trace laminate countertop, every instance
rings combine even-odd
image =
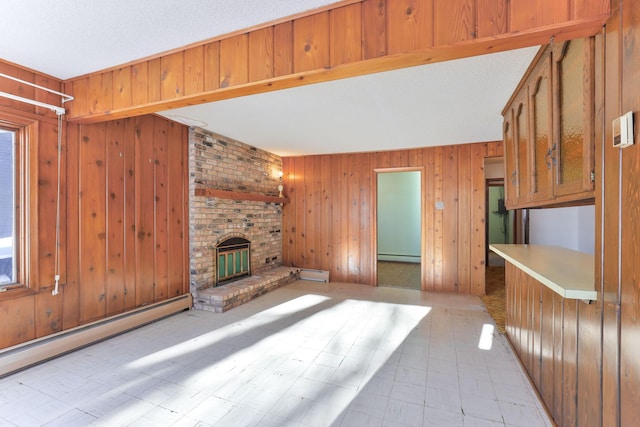
[[[595,285],[594,255],[555,246],[510,244],[493,244],[489,246],[492,251],[530,275],[561,296],[568,299],[597,300],[597,293]]]

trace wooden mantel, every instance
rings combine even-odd
[[[215,197],[225,199],[241,201],[255,201],[271,203],[288,203],[289,199],[285,197],[272,196],[253,193],[242,192],[209,188],[197,188],[195,191],[195,196],[210,197]]]

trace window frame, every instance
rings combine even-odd
[[[37,176],[32,176],[34,172],[37,173],[37,163],[31,164],[37,156],[33,153],[29,143],[37,133],[37,122],[12,114],[0,112],[0,128],[14,133],[14,198],[14,229],[15,259],[14,264],[16,269],[14,282],[0,285],[0,299],[20,296],[24,294],[30,294],[35,292],[29,285],[29,265],[31,228],[30,213],[37,205],[37,191],[33,195],[31,189],[31,182],[37,182]]]

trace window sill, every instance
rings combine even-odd
[[[33,290],[23,285],[12,285],[3,288],[0,291],[0,301],[14,299],[34,295],[38,293]]]

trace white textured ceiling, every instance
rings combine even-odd
[[[295,155],[384,150],[502,140],[501,111],[538,49],[528,48],[519,50],[415,67],[250,96],[166,111],[161,114],[179,121],[183,118],[204,122],[202,127],[283,156]]]
[[[0,5],[0,58],[46,73],[61,79],[67,79],[124,63],[301,12],[334,3],[336,0],[57,0],[1,0]]]
[[[500,112],[538,49],[525,49],[406,69],[210,103],[161,113],[184,122],[180,116],[206,123],[206,129],[281,155],[293,155],[382,150],[497,140],[501,138],[501,121]],[[64,0],[2,0],[0,32],[0,58],[64,79],[100,70],[287,16],[333,3],[329,0]]]

